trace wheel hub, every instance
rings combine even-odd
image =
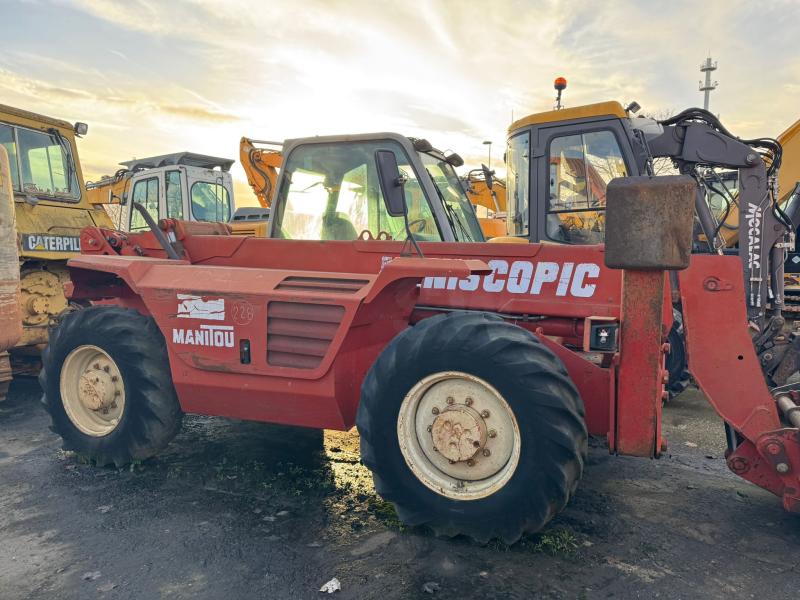
[[[407,394],[400,409],[397,431],[400,448],[408,466],[421,482],[436,492],[453,499],[466,500],[484,497],[492,494],[504,486],[513,474],[519,459],[521,443],[519,428],[512,410],[500,393],[486,381],[470,374],[456,371],[446,371],[429,375],[418,382]]]
[[[115,396],[115,387],[109,374],[99,369],[92,369],[85,372],[80,376],[78,392],[82,403],[91,410],[96,411],[109,408],[113,403]]]
[[[485,446],[487,439],[487,427],[485,421],[477,411],[467,405],[452,405],[439,414],[435,419],[431,427],[431,434],[434,448],[444,457],[452,462],[466,461],[472,458]]]
[[[69,419],[82,432],[93,437],[100,437],[111,433],[119,423],[124,410],[125,400],[125,389],[121,373],[118,366],[108,353],[96,346],[87,345],[75,348],[65,359],[61,369],[60,388],[62,403]]]

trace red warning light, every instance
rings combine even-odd
[[[567,86],[567,80],[563,77],[559,77],[555,79],[554,84],[554,88],[559,91],[560,91],[564,90]]]

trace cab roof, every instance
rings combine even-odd
[[[216,157],[184,151],[180,152],[132,160],[119,163],[130,170],[139,169],[156,168],[166,166],[182,165],[210,169],[218,167],[224,172],[228,172],[235,161],[230,159]]]
[[[45,125],[72,130],[74,125],[66,121],[46,116],[3,104],[0,104],[0,121],[6,115],[30,121],[34,121]]]
[[[604,102],[531,114],[516,121],[511,124],[508,130],[510,132],[532,125],[593,117],[608,116],[623,118],[627,116],[626,112],[620,103],[616,101],[609,101]]]

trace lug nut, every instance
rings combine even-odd
[[[440,411],[439,411],[438,407],[433,407],[432,410],[432,414],[437,415],[438,415]]]
[[[491,455],[491,451],[487,448],[484,448],[482,453],[484,457],[488,457]]]
[[[490,429],[488,432],[488,437],[490,438],[494,438],[497,436],[497,432],[493,429]]]
[[[111,376],[111,381],[114,382],[118,381],[119,378],[115,375],[116,376]]]
[[[448,405],[450,405],[454,404],[455,401],[453,397],[447,397],[446,401]]]
[[[432,425],[428,425],[427,430],[429,432],[433,431],[432,430]]]
[[[470,406],[473,404],[473,400],[471,397],[467,397],[465,400],[465,402],[466,406]]]
[[[108,373],[110,371],[110,367],[107,365],[106,364],[103,368],[104,371]]]
[[[100,368],[100,367],[99,363],[94,363],[93,368],[97,370],[101,369]]]
[[[115,396],[119,396],[121,395],[119,390],[115,390],[114,394]]]
[[[481,416],[484,418],[489,418],[490,414],[488,410],[484,410],[482,411],[481,412]]]
[[[783,463],[778,463],[776,466],[776,471],[781,474],[785,474],[789,472],[790,469],[788,464],[781,462]]]
[[[467,466],[471,467],[475,465],[475,461],[472,459],[468,459],[467,462]]]

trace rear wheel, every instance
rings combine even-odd
[[[411,525],[427,525],[440,535],[467,535],[483,542],[495,537],[512,544],[524,533],[538,531],[566,505],[582,473],[587,446],[583,404],[561,361],[531,333],[484,313],[453,313],[428,319],[398,335],[383,351],[364,380],[357,421],[361,438],[362,461],[372,470],[377,492],[394,503],[400,519]]]
[[[62,436],[64,449],[74,451],[99,465],[114,464],[119,467],[132,461],[148,458],[164,447],[179,432],[182,416],[171,378],[166,348],[162,335],[152,319],[132,310],[115,307],[91,307],[67,314],[50,335],[49,344],[42,355],[43,367],[39,380],[44,391],[43,402],[52,419],[52,429]]]

